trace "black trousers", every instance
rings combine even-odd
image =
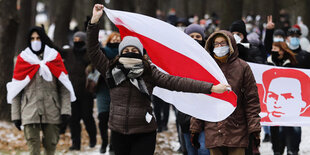
[[[113,147],[115,150],[115,155],[153,155],[155,150],[156,140],[156,131],[149,133],[132,134],[128,135],[123,134],[113,131],[112,130],[113,140],[112,138]]]
[[[100,112],[98,116],[99,122],[99,128],[102,141],[102,147],[106,148],[108,144],[108,124],[109,116],[109,112],[101,112],[101,114]],[[113,148],[111,147],[112,145],[111,140],[110,141],[110,148]],[[112,134],[110,138],[111,139],[112,139]]]
[[[71,119],[69,124],[71,133],[72,145],[74,145],[80,147],[81,141],[81,125],[80,123],[81,119],[82,119],[85,125],[86,130],[89,136],[91,144],[92,143],[96,143],[96,136],[97,132],[95,122],[93,115],[93,109],[94,103],[92,98],[83,98],[81,99],[77,98],[77,100],[71,104],[72,112]]]
[[[156,119],[157,125],[160,131],[161,131],[162,126],[163,127],[167,127],[167,125],[169,117],[170,104],[164,101],[160,98],[154,95],[152,97],[154,107],[154,111]]]

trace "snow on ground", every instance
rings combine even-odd
[[[16,129],[13,123],[0,122],[0,155],[13,155],[17,154],[20,155],[24,155],[28,154],[27,151],[26,141],[24,139],[23,132]],[[177,150],[179,149],[180,145],[178,141],[176,128],[175,125],[175,118],[174,111],[171,111],[168,126],[168,130],[157,134],[157,143],[154,155],[182,155]],[[68,149],[71,145],[70,134],[68,129],[65,135],[61,135],[59,142],[57,146],[57,155],[100,155],[99,151],[101,142],[99,131],[97,133],[97,140],[98,142],[95,148],[89,148],[88,143],[88,136],[83,125],[82,138],[82,146],[81,151],[68,151]],[[302,140],[300,146],[300,155],[310,155],[310,127],[302,127]],[[260,151],[262,155],[273,155],[270,142],[265,143],[261,143]],[[104,155],[115,155],[111,152],[107,151]],[[261,136],[262,140],[264,138],[264,134],[262,130]],[[97,122],[98,121],[96,116],[95,118]]]

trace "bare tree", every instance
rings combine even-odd
[[[156,17],[157,0],[135,0],[136,8],[135,7],[135,12],[150,16],[155,17]]]
[[[221,29],[229,29],[229,27],[232,23],[234,21],[242,18],[242,12],[243,4],[243,0],[233,0],[235,1],[229,0],[220,0],[218,1],[222,3],[221,8],[222,6],[222,11],[218,13],[220,13],[221,22],[220,25]]]
[[[31,27],[35,25],[35,21],[36,7],[37,0],[21,0],[20,7],[21,7],[19,11],[18,9],[18,15],[20,18],[20,23],[19,25],[17,39],[15,51],[17,55],[18,54],[26,47],[27,47],[27,38],[28,32]]]
[[[71,20],[73,7],[75,2],[75,0],[58,0],[58,2],[56,8],[55,27],[54,38],[54,42],[56,46],[61,47],[64,45],[68,44],[69,40],[68,36],[69,32],[69,25]]]
[[[15,45],[18,26],[18,19],[16,7],[16,0],[1,0],[0,3],[0,66],[1,70],[0,75],[0,120],[4,120],[9,121],[10,119],[10,105],[7,104],[6,97],[7,94],[6,85],[9,81],[11,81],[13,69],[13,59],[15,54],[14,49]]]

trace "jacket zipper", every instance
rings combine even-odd
[[[129,115],[129,107],[130,103],[129,105],[131,98],[131,85],[129,85],[129,96],[127,101],[126,114],[125,130],[126,133],[128,133],[128,129]]]

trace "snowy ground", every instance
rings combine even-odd
[[[26,150],[27,150],[26,142],[23,136],[23,132],[18,131],[13,124],[2,122],[0,122],[0,155],[24,155],[28,154]],[[175,124],[175,118],[174,113],[175,112],[171,111],[170,116],[168,127],[168,131],[162,132],[157,135],[157,143],[155,153],[155,155],[181,155],[181,153],[177,152],[179,146]],[[81,151],[67,151],[71,144],[70,137],[70,133],[68,132],[60,137],[60,140],[57,146],[57,155],[64,155],[62,154],[69,155],[100,155],[99,151],[101,142],[99,132],[98,132],[97,136],[98,142],[95,148],[88,148],[88,136],[83,127],[82,136],[82,146]],[[310,127],[302,127],[302,140],[300,146],[300,150],[299,155],[310,155]],[[273,155],[271,148],[271,143],[261,143],[260,151],[262,155]],[[104,155],[115,155],[108,151]],[[263,139],[264,134],[263,131],[261,134]]]

